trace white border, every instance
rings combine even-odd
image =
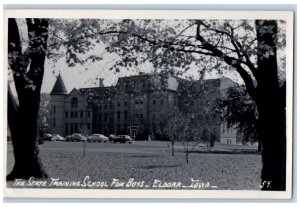
[[[287,55],[286,63],[287,63],[286,75],[287,85],[287,150],[287,191],[283,192],[249,191],[241,191],[211,190],[207,191],[197,190],[113,190],[79,189],[26,189],[6,188],[6,183],[4,177],[4,197],[22,197],[27,198],[31,197],[40,198],[128,198],[218,198],[269,199],[291,199],[292,181],[292,125],[293,81],[293,13],[285,11],[211,11],[190,10],[186,11],[182,10],[94,10],[27,10],[4,10],[4,31],[7,31],[7,18],[93,18],[116,19],[130,18],[149,19],[172,19],[179,18],[194,19],[198,18],[209,19],[279,19],[286,20],[287,24],[287,38],[286,36],[287,43],[286,47]],[[6,175],[6,139],[4,139],[4,175]],[[7,81],[4,81],[4,100],[7,100]],[[4,51],[7,51],[7,33],[4,33]],[[4,53],[4,68],[7,68],[7,53]],[[6,117],[4,120],[4,137],[6,137]],[[7,73],[4,69],[4,80],[7,80]],[[5,109],[3,116],[8,117]],[[3,106],[6,107],[6,101]]]

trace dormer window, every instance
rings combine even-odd
[[[74,98],[71,99],[71,108],[78,108],[78,99],[74,97]]]

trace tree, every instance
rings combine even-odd
[[[233,127],[237,128],[237,132],[242,135],[242,142],[245,143],[249,142],[253,143],[254,142],[258,142],[258,152],[261,152],[261,141],[258,136],[258,121],[256,115],[256,111],[257,111],[255,103],[253,101],[247,93],[247,92],[243,86],[238,87],[231,87],[226,91],[224,96],[217,100],[216,103],[215,109],[221,111],[221,117],[222,121],[226,124],[228,129],[229,128]]]
[[[207,71],[216,70],[221,74],[226,70],[235,70],[245,84],[247,92],[256,104],[259,118],[259,134],[263,148],[262,157],[263,165],[261,178],[263,183],[267,182],[272,184],[267,186],[263,185],[262,190],[285,190],[286,152],[285,119],[285,80],[281,81],[278,75],[280,71],[277,62],[277,47],[285,45],[285,37],[278,32],[277,21],[273,20],[258,20],[254,21],[240,20],[178,20],[173,22],[172,26],[168,26],[168,20],[122,20],[118,26],[114,25],[98,33],[101,36],[112,35],[111,46],[106,49],[112,53],[119,54],[121,58],[116,63],[114,67],[122,66],[126,68],[148,61],[152,63],[156,70],[170,70],[177,71],[177,74],[182,74],[190,69],[190,65],[203,66],[199,70],[200,75]],[[277,41],[280,35],[281,42]],[[137,58],[137,54],[142,54]]]
[[[199,143],[200,142],[202,141],[201,137],[198,136],[200,131],[201,131],[201,127],[198,126],[200,125],[197,125],[194,119],[194,114],[186,113],[183,112],[184,122],[184,129],[183,134],[184,135],[180,136],[179,140],[183,146],[185,154],[186,162],[189,163],[189,155]]]
[[[8,124],[11,131],[12,142],[15,161],[13,169],[7,176],[7,180],[13,180],[17,178],[27,179],[31,177],[40,178],[48,178],[39,156],[38,142],[39,138],[39,122],[38,118],[40,103],[41,86],[43,81],[45,58],[50,58],[54,61],[64,57],[69,66],[75,66],[75,64],[83,64],[89,61],[95,62],[102,59],[96,55],[86,55],[83,60],[78,57],[94,48],[94,43],[93,45],[90,39],[83,38],[91,31],[85,30],[84,24],[92,26],[91,22],[83,20],[78,22],[77,20],[37,19],[26,18],[23,22],[18,24],[17,19],[11,18],[8,21],[8,66],[13,75],[13,80],[16,90],[18,101],[16,101],[10,85],[8,88]],[[69,39],[64,41],[64,34],[68,34]],[[26,37],[21,36],[20,29],[24,33]]]
[[[187,113],[177,108],[172,111],[168,112],[164,119],[161,121],[165,123],[162,126],[163,130],[162,128],[163,133],[167,135],[170,139],[172,152],[173,157],[175,152],[174,148],[175,142],[178,142],[182,144],[184,150],[186,162],[189,163],[189,155],[199,143],[201,139],[200,140],[199,133],[199,127],[195,124],[193,114]]]
[[[9,35],[9,43],[10,65],[13,71],[20,72],[21,67],[26,69],[30,58],[30,68],[40,68],[39,72],[30,75],[39,76],[34,80],[29,81],[25,78],[25,86],[19,87],[21,81],[17,80],[25,77],[14,75],[15,83],[20,101],[19,109],[32,106],[27,112],[35,111],[36,113],[30,113],[31,120],[27,122],[31,129],[36,129],[35,120],[38,107],[40,84],[42,80],[40,71],[44,71],[41,66],[45,59],[45,48],[51,48],[51,52],[47,52],[47,57],[61,57],[64,53],[68,65],[82,64],[87,61],[99,61],[102,57],[92,54],[87,54],[100,42],[107,46],[106,50],[113,56],[111,69],[118,73],[121,69],[129,69],[144,63],[151,63],[156,71],[170,71],[177,75],[182,75],[196,67],[199,69],[199,79],[203,78],[205,73],[214,70],[222,74],[226,71],[235,71],[244,82],[248,93],[257,106],[258,116],[259,134],[263,146],[262,159],[263,163],[262,176],[262,183],[268,182],[272,185],[263,185],[263,190],[285,190],[286,152],[285,119],[285,80],[277,74],[282,74],[281,65],[277,63],[277,49],[285,46],[284,31],[278,30],[277,21],[273,20],[159,20],[95,20],[91,19],[77,20],[55,20],[49,30],[50,44],[46,45],[44,40],[48,39],[48,20],[36,20],[32,21],[28,19],[27,24],[30,43],[28,48],[42,49],[40,53],[29,51],[27,56],[22,53],[16,24],[10,21],[9,32],[16,35]],[[31,151],[32,156],[28,156],[27,160],[36,160],[36,149],[33,145],[25,151]],[[21,97],[33,98],[34,104],[27,107],[28,103]],[[13,115],[15,111],[10,111],[13,105],[9,99],[9,113]],[[30,88],[35,88],[37,92],[28,93]],[[34,133],[30,133],[29,139],[33,142]],[[39,166],[36,161],[32,161],[32,166]],[[23,61],[14,61],[15,56]],[[26,93],[19,92],[25,89]],[[20,169],[26,168],[24,164]],[[83,52],[87,55],[80,56]],[[26,70],[21,70],[22,74]],[[39,175],[44,173],[34,173]],[[60,54],[56,54],[59,50]]]
[[[47,48],[48,30],[48,19],[26,19],[26,23],[28,30],[29,45],[26,51],[22,52],[22,42],[19,33],[18,26],[16,20],[12,18],[8,20],[8,47],[9,67],[12,71],[19,104],[17,104],[9,87],[8,94],[8,122],[11,132],[15,163],[12,172],[7,176],[7,180],[13,180],[16,178],[22,178],[27,179],[32,176],[38,178],[46,178],[47,176],[39,157],[38,140],[38,114],[40,102],[40,91],[43,78],[45,57]]]
[[[180,112],[178,108],[174,109],[175,110],[165,112],[161,117],[160,123],[162,131],[162,133],[168,137],[171,143],[171,153],[173,157],[175,154],[174,146],[176,141],[179,141],[181,136],[184,136],[185,131],[184,133],[185,128],[186,120],[181,111]]]

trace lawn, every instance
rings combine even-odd
[[[255,152],[255,148],[240,146],[235,146],[217,145],[212,149],[204,147],[195,148],[195,152],[190,154],[189,163],[185,163],[185,155],[179,142],[175,147],[175,156],[171,157],[171,150],[168,142],[161,142],[155,141],[149,142],[142,141],[131,144],[95,143],[85,143],[85,156],[83,156],[84,143],[47,142],[40,146],[40,156],[46,170],[50,177],[47,184],[51,182],[51,178],[63,181],[78,181],[87,183],[86,180],[94,181],[94,188],[134,188],[148,188],[153,189],[160,185],[162,189],[171,187],[180,188],[190,187],[192,180],[200,180],[192,187],[199,186],[206,189],[235,190],[259,190],[259,186],[261,166],[261,156]],[[8,144],[8,149],[7,168],[9,172],[12,168],[14,162],[11,144]],[[129,182],[132,177],[136,183]],[[118,183],[113,180],[118,179]],[[13,182],[8,184],[12,186]],[[107,186],[98,186],[102,184]],[[50,187],[58,187],[54,185]]]

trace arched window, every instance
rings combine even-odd
[[[74,97],[71,99],[71,108],[77,108],[78,106],[78,99]]]

